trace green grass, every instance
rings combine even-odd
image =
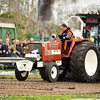
[[[15,78],[15,75],[10,75],[12,76],[6,75],[0,75],[0,78]],[[28,78],[41,78],[41,76],[39,75],[29,75]]]
[[[7,71],[5,72],[12,71],[16,71],[14,69],[10,69],[4,70],[4,69],[3,67],[0,71]]]
[[[90,98],[95,99],[96,97],[96,95],[89,95],[85,94],[83,95],[51,95],[45,96],[47,95],[43,96],[10,96],[7,98],[3,100],[67,100],[71,99],[84,98]],[[1,98],[1,100],[2,100],[2,99]]]
[[[3,66],[1,70],[0,68],[0,71],[7,71],[5,72],[11,71],[15,71],[15,69],[8,69],[4,70]],[[34,70],[33,70],[29,72],[34,72]],[[39,72],[39,71],[38,70],[38,72]]]
[[[41,78],[41,76],[39,75],[29,75],[28,78]]]

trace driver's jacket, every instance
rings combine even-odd
[[[66,30],[63,32],[62,32],[60,36],[59,36],[62,42],[62,46],[64,46],[64,48],[62,49],[66,50],[67,48],[67,43],[70,39],[71,42],[74,38],[72,31],[71,32],[70,28],[66,28],[68,29]],[[65,39],[62,38],[65,37]],[[66,40],[67,40],[67,41],[66,42]]]
[[[60,37],[62,40],[64,36],[65,38],[65,40],[70,40],[71,42],[74,38],[72,31],[71,32],[70,28],[66,28],[68,29],[66,30],[65,31],[61,33]]]

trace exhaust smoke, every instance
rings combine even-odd
[[[38,16],[40,21],[43,21],[50,20],[50,18],[52,14],[51,6],[54,2],[54,0],[39,0],[38,6],[39,4],[38,8],[39,7],[38,9],[40,10],[38,10],[39,16]]]
[[[67,0],[39,0],[38,5],[38,19],[40,23],[41,31],[43,32],[40,32],[44,34],[45,30],[48,25],[53,12],[53,8],[52,10],[53,7],[53,4],[56,3],[61,2],[65,4],[66,4],[66,6],[70,3],[74,3],[78,0],[69,0],[71,1]],[[63,6],[62,4],[62,8],[63,10]],[[58,9],[59,9],[59,8],[58,7]],[[56,15],[56,17],[57,17],[57,16]]]
[[[51,7],[54,2],[54,0],[39,0],[38,5],[38,19],[40,23],[41,30],[42,36],[42,43],[44,40],[44,35],[46,27],[47,24],[48,26],[48,22],[50,21],[50,18],[52,14],[52,7]]]

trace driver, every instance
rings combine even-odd
[[[69,44],[68,42],[73,40],[74,38],[73,34],[69,27],[66,26],[66,24],[62,24],[61,27],[62,31],[61,35],[59,35],[60,38],[62,42],[63,52],[62,53],[66,55],[66,51]]]

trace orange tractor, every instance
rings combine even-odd
[[[54,35],[51,36],[52,41],[42,42],[38,42],[30,43],[28,44],[29,48],[29,54],[26,54],[25,57],[27,59],[16,62],[15,74],[17,79],[20,81],[24,81],[27,78],[29,71],[36,69],[38,69],[40,73],[42,79],[50,82],[61,81],[62,81],[69,70],[71,74],[73,79],[73,80],[83,82],[93,82],[97,80],[95,79],[98,79],[100,72],[100,60],[99,49],[94,42],[91,42],[91,39],[87,39],[81,38],[83,35],[76,39],[75,37],[72,42],[71,40],[70,45],[67,49],[67,51],[66,56],[62,56],[62,44],[61,40]],[[82,30],[82,27],[81,28]]]

